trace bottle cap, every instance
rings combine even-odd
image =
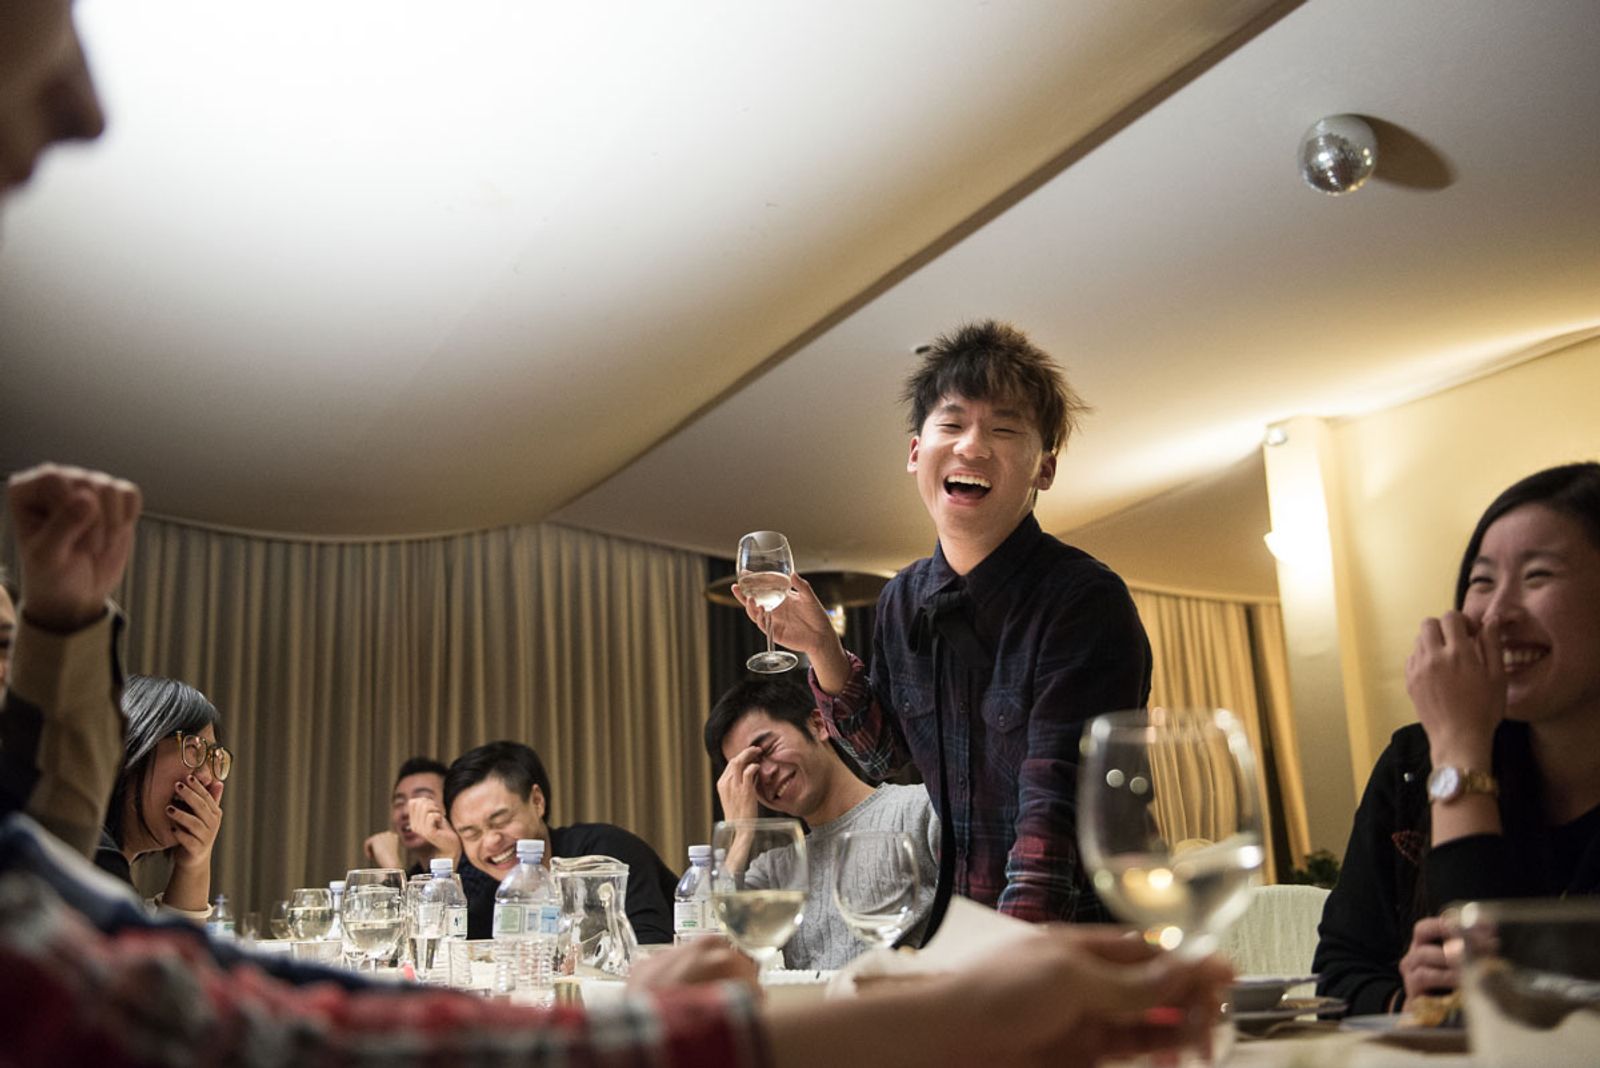
[[[518,839],[516,845],[516,851],[519,861],[523,863],[541,863],[546,843],[541,839]]]
[[[453,874],[454,863],[449,857],[435,857],[430,860],[430,872],[435,877],[447,877]]]
[[[346,888],[346,880],[333,880],[328,884],[330,891],[336,894],[344,892]]]
[[[698,860],[711,860],[712,852],[710,845],[706,844],[697,844],[688,846],[688,856],[691,862]]]

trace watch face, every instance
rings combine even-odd
[[[1435,768],[1429,776],[1427,784],[1429,797],[1434,800],[1451,800],[1462,791],[1461,769],[1448,765]]]

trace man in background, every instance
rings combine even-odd
[[[454,860],[460,857],[460,843],[442,816],[443,783],[447,767],[431,757],[417,756],[405,761],[398,770],[390,801],[390,828],[367,837],[364,846],[364,854],[375,866],[404,869],[410,875],[427,873],[430,860],[443,854]],[[440,845],[421,834],[419,829],[433,811],[439,815],[434,834],[442,839]]]
[[[835,750],[807,686],[785,675],[749,678],[733,686],[714,706],[704,730],[706,749],[719,773],[717,788],[726,819],[759,817],[761,805],[807,824],[808,893],[805,919],[782,950],[785,963],[790,969],[832,969],[841,967],[867,948],[848,928],[833,901],[833,883],[842,835],[848,832],[891,831],[910,835],[920,881],[914,909],[916,920],[904,938],[911,945],[921,944],[921,928],[937,886],[939,829],[926,788],[921,785],[870,785],[861,780]],[[748,871],[746,884],[755,888],[785,884],[785,850],[758,857]]]
[[[470,862],[498,884],[517,864],[515,845],[520,838],[544,840],[546,866],[554,857],[575,857],[596,854],[613,857],[629,866],[625,911],[641,944],[669,944],[673,938],[672,903],[677,877],[646,842],[623,828],[601,822],[550,828],[550,780],[540,757],[530,746],[501,740],[475,748],[452,762],[445,779],[445,808]],[[489,937],[492,923],[493,891],[473,893],[469,887],[469,937]]]

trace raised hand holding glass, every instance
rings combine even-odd
[[[772,635],[772,611],[783,603],[789,591],[794,568],[790,546],[783,534],[773,531],[756,531],[741,537],[738,547],[736,565],[739,590],[746,599],[754,601],[766,614],[766,652],[752,655],[746,662],[750,670],[762,673],[778,673],[790,670],[798,663],[798,657],[787,651],[775,650]]]

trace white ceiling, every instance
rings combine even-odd
[[[970,318],[1009,318],[1060,358],[1095,411],[1039,510],[1048,529],[1078,529],[1195,479],[1230,485],[1267,423],[1298,413],[1350,414],[1423,393],[1600,324],[1600,26],[1592,2],[1160,0],[613,3],[85,0],[76,5],[113,124],[102,145],[61,152],[7,211],[0,254],[0,462],[10,469],[46,456],[106,466],[143,483],[151,511],[218,525],[314,536],[416,535],[546,519],[725,555],[747,528],[785,529],[805,565],[896,567],[930,548],[933,536],[903,468],[906,439],[896,398],[913,346]],[[1300,185],[1293,168],[1299,136],[1316,118],[1340,111],[1381,119],[1379,178],[1356,195],[1330,199]],[[1197,502],[1193,523],[1230,504]]]

